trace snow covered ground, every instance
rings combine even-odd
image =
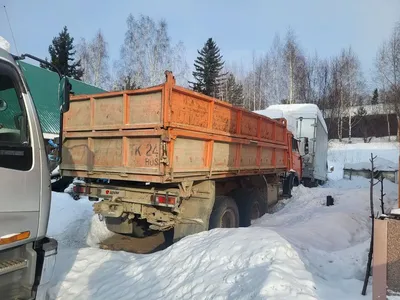
[[[370,235],[368,179],[355,178],[351,180],[331,180],[323,187],[310,189],[302,187],[295,188],[292,199],[281,201],[274,214],[263,216],[249,228],[227,229],[217,229],[187,237],[167,249],[156,253],[143,255],[97,249],[97,243],[111,234],[92,212],[91,204],[86,198],[76,202],[67,194],[54,193],[48,234],[55,237],[60,241],[56,268],[49,293],[51,299],[228,299],[371,299],[371,287],[368,291],[369,298],[361,296],[362,281],[364,274]],[[335,163],[336,171],[330,176],[340,178],[340,171],[336,167],[348,162],[361,162],[363,158],[368,159],[371,149],[388,159],[389,152],[394,159],[398,154],[391,144],[381,148],[370,143],[370,149],[361,147],[361,157],[353,153],[352,146],[334,144],[329,155],[330,162]],[[397,185],[385,180],[386,206],[389,210],[397,200]],[[328,207],[324,206],[327,195],[332,195],[336,205]],[[379,190],[375,189],[376,211],[379,206],[378,196]]]
[[[371,157],[371,153],[379,158],[382,158],[392,162],[396,166],[398,165],[399,149],[398,143],[388,142],[387,138],[381,138],[377,139],[375,138],[369,143],[364,143],[359,139],[354,139],[352,144],[341,143],[336,140],[332,140],[329,142],[328,157],[328,166],[334,166],[335,171],[327,176],[332,180],[337,180],[343,178],[343,168],[345,164],[362,163],[368,163]],[[395,137],[391,140],[395,140]]]

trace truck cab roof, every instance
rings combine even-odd
[[[302,117],[305,118],[317,118],[326,132],[328,132],[327,126],[321,111],[318,107],[317,105],[309,103],[303,103],[299,104],[281,104],[271,105],[263,111],[275,110],[274,111],[278,110],[283,112],[288,115],[290,115],[296,118]]]
[[[6,60],[7,61],[15,65],[14,60],[11,54],[4,49],[0,47],[0,59]]]

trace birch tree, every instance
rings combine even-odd
[[[131,13],[126,20],[127,30],[125,34],[125,39],[120,51],[120,58],[116,63],[116,68],[118,73],[116,80],[122,83],[128,78],[142,88],[160,84],[165,80],[164,70],[171,70],[176,78],[178,84],[184,85],[187,81],[188,73],[189,68],[185,58],[185,49],[182,42],[173,45],[169,36],[166,20],[162,20],[157,22],[147,16],[141,15],[136,19]]]
[[[80,41],[77,47],[77,53],[83,67],[84,71],[82,79],[83,81],[94,85],[100,87],[107,89],[111,87],[109,67],[109,62],[108,45],[101,31],[99,29],[94,38],[88,43],[83,37]]]
[[[400,21],[395,26],[389,40],[383,42],[378,51],[375,62],[375,73],[377,81],[380,86],[382,98],[385,107],[387,120],[388,134],[390,140],[390,135],[389,112],[394,110],[397,115],[398,121],[400,116]]]
[[[317,59],[316,63],[315,72],[313,73],[315,77],[314,86],[314,90],[315,102],[324,113],[328,105],[328,101],[329,93],[331,85],[331,74],[329,65],[329,61],[327,59],[321,60]]]
[[[276,104],[281,103],[283,99],[287,99],[288,92],[287,83],[288,82],[287,77],[285,73],[285,62],[284,58],[283,47],[279,34],[275,34],[272,44],[268,52],[269,76],[269,84],[268,95],[269,97],[268,102],[271,104]]]
[[[291,104],[299,102],[300,91],[304,86],[305,80],[306,64],[305,59],[298,45],[295,34],[293,30],[289,29],[286,36],[286,39],[283,51],[287,77],[288,77],[288,103]],[[302,102],[306,101],[304,98]]]

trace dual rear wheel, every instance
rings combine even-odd
[[[236,190],[234,194],[235,198],[228,196],[216,196],[214,205],[209,222],[209,229],[220,228],[226,228],[247,227],[251,225],[251,221],[259,218],[266,213],[267,202],[266,197],[260,190],[256,189],[251,190],[247,189]]]

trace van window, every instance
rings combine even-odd
[[[10,63],[0,60],[0,167],[22,170],[29,170],[32,165],[32,150],[30,146],[29,139],[28,120],[25,108],[24,101],[22,94],[22,84],[18,72]]]

